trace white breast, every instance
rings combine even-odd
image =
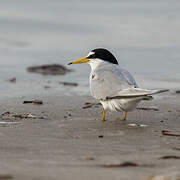
[[[100,101],[102,105],[105,110],[116,111],[132,111],[142,99],[142,97],[137,97],[135,98],[118,99],[115,99],[103,101]]]

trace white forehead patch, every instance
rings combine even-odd
[[[95,54],[95,52],[91,52],[93,51],[89,52],[87,56],[85,57],[89,57],[91,55]]]

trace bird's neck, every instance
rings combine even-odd
[[[93,72],[94,71],[100,66],[104,65],[106,62],[100,59],[95,59],[93,60],[92,60],[88,63],[91,67],[91,71]]]

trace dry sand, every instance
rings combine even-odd
[[[161,130],[167,130],[173,133],[180,133],[179,129],[180,113],[180,95],[169,92],[156,98],[151,102],[145,102],[138,106],[145,107],[149,107],[154,106],[158,107],[159,111],[149,110],[136,110],[128,114],[128,121],[121,121],[118,119],[122,113],[108,113],[108,121],[103,123],[96,120],[101,118],[102,110],[100,106],[93,106],[92,108],[82,109],[85,102],[94,101],[91,97],[85,96],[66,96],[32,97],[9,99],[5,101],[1,101],[1,114],[7,111],[14,113],[29,113],[45,119],[30,119],[32,118],[23,119],[9,118],[1,117],[0,130],[0,179],[35,180],[70,180],[74,179],[101,180],[134,180],[153,175],[173,175],[180,172],[180,143],[180,137],[162,135]],[[43,105],[27,104],[23,104],[23,100],[32,100],[33,97],[44,101]],[[148,125],[146,126],[135,126],[130,124],[141,125]],[[11,122],[9,123],[1,123],[3,122]],[[168,159],[160,159],[163,157]]]

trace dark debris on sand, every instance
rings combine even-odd
[[[105,164],[101,165],[101,167],[108,168],[115,168],[128,167],[134,167],[139,166],[139,165],[133,162],[122,162],[124,163],[112,164]]]
[[[85,109],[93,107],[100,107],[98,106],[102,104],[101,103],[97,103],[85,102],[83,107],[81,108],[84,109]]]
[[[48,65],[32,66],[27,68],[27,71],[33,73],[38,73],[44,75],[64,75],[69,72],[71,72],[74,70],[70,69],[69,69],[62,65],[58,64],[46,64]]]
[[[161,133],[162,131],[162,135],[171,136],[180,137],[180,132],[178,131],[179,132],[175,131],[174,132],[167,130],[162,130]]]
[[[31,104],[42,105],[43,103],[43,101],[41,100],[27,100],[23,101],[23,104]]]
[[[70,82],[59,82],[60,85],[67,86],[74,86],[74,87],[78,86],[78,83]]]
[[[158,159],[180,159],[180,156],[170,155],[166,155],[168,156],[163,156]]]
[[[12,77],[14,78],[10,78],[8,81],[12,83],[16,83],[16,77]]]
[[[13,176],[10,174],[0,174],[0,180],[8,180],[13,179]]]
[[[41,116],[37,116],[30,113],[18,113],[18,114],[11,112],[7,111],[3,113],[2,113],[0,117],[3,119],[9,120],[20,119],[43,119],[45,118]]]

